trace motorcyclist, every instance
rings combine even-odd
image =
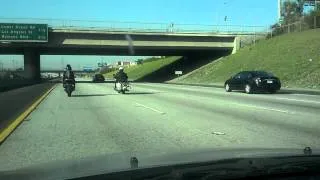
[[[119,82],[127,82],[128,78],[127,74],[124,72],[124,68],[122,67],[120,67],[118,72],[114,75],[115,80],[116,78],[115,85],[115,89],[116,87],[116,83]]]
[[[65,87],[66,80],[70,80],[74,86],[74,90],[75,88],[75,79],[74,72],[73,72],[70,64],[69,63],[66,67],[66,70],[63,74],[63,87]]]

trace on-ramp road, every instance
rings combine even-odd
[[[134,153],[143,152],[150,154],[168,153],[194,149],[215,148],[302,148],[309,146],[313,148],[320,148],[320,96],[295,94],[255,94],[249,95],[237,92],[227,93],[222,89],[206,87],[199,87],[159,84],[132,84],[133,88],[131,92],[125,95],[119,94],[113,90],[113,84],[103,83],[98,84],[88,83],[78,83],[72,97],[68,98],[60,83],[46,98],[12,134],[0,146],[0,170],[8,170],[56,160],[75,159],[105,154],[124,152]]]

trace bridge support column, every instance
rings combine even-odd
[[[36,81],[40,81],[41,76],[40,75],[40,53],[35,49],[25,49],[24,52],[24,70],[26,78]]]
[[[241,41],[240,37],[235,37],[234,41],[234,45],[233,49],[232,54],[235,54],[240,48],[240,41]]]

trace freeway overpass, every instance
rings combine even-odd
[[[135,32],[131,33],[127,32],[112,32],[104,30],[79,29],[63,28],[50,28],[48,36],[49,38],[47,43],[18,43],[20,42],[0,44],[1,49],[0,53],[4,54],[9,53],[13,53],[24,54],[26,49],[32,49],[40,54],[54,54],[77,55],[162,55],[166,56],[171,55],[180,55],[187,54],[191,52],[206,52],[206,53],[214,51],[232,51],[235,46],[235,35],[225,35],[202,33],[195,33],[191,34],[187,33],[167,33],[145,32]],[[133,52],[127,50],[129,45],[133,46]]]
[[[58,28],[50,28],[48,34],[48,42],[44,43],[34,42],[35,43],[17,42],[0,43],[0,54],[23,54],[24,56],[25,71],[29,73],[29,78],[35,79],[39,79],[40,75],[40,55],[126,55],[180,55],[184,56],[201,54],[202,55],[211,56],[219,54],[222,56],[230,53],[238,48],[237,39],[235,35],[224,35],[201,33],[167,33],[145,32],[112,32],[103,30],[75,29],[68,28],[64,29]]]
[[[4,42],[0,43],[0,54],[24,54],[24,60],[25,70],[31,79],[39,79],[40,75],[40,55],[127,55],[156,56],[160,55],[167,56],[173,55],[184,56],[195,56],[200,55],[208,57],[221,56],[236,52],[240,45],[239,37],[259,33],[253,32],[247,32],[237,33],[228,31],[228,33],[217,31],[210,30],[206,31],[199,31],[195,30],[198,26],[185,31],[180,29],[173,31],[154,29],[131,29],[99,28],[71,26],[58,26],[50,25],[48,32],[48,42]],[[39,20],[34,23],[43,22]]]

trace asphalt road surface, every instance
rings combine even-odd
[[[60,83],[38,107],[15,131],[0,147],[0,170],[13,169],[56,160],[75,159],[105,154],[124,152],[144,152],[150,154],[168,153],[194,149],[221,148],[302,148],[308,146],[315,148],[320,148],[320,96],[284,93],[280,94],[255,94],[249,95],[239,92],[226,93],[223,89],[208,87],[200,87],[162,84],[132,84],[132,89],[130,93],[125,95],[119,94],[113,90],[113,84],[103,83],[98,84],[88,83],[79,83],[72,97],[68,98]]]

